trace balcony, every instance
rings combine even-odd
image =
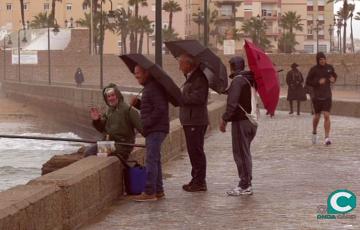
[[[278,14],[276,10],[267,10],[263,9],[261,12],[262,19],[263,17],[266,20],[276,20],[278,18]]]

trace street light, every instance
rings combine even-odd
[[[319,19],[316,19],[316,24],[314,29],[316,32],[316,52],[319,52],[319,31],[323,28],[318,27],[320,26],[320,22]]]
[[[207,47],[208,45],[209,28],[208,19],[208,0],[204,0],[204,46]]]
[[[4,40],[3,38],[4,44],[3,43],[4,51],[4,62],[3,60],[4,64],[4,80],[6,80],[6,39],[8,39],[7,45],[8,43],[8,45],[12,45],[12,43],[11,36],[9,35],[5,35]]]
[[[339,52],[342,53],[342,48],[341,43],[342,45],[341,40],[342,40],[341,37],[341,29],[343,25],[342,20],[343,19],[338,18],[337,21],[337,30],[338,40],[338,44]]]
[[[48,24],[47,26],[48,32],[47,30],[48,34],[48,84],[51,85],[51,60],[50,43],[50,20],[48,20]],[[54,35],[58,35],[57,34],[59,31],[59,27],[57,23],[56,19],[54,19],[55,22],[54,27],[52,31],[53,31]]]
[[[24,36],[22,40],[23,43],[26,43],[27,42],[26,35],[26,28],[22,28],[18,30],[18,81],[21,82],[21,70],[20,55],[20,33],[23,29],[24,33]]]
[[[103,87],[103,55],[104,31],[103,18],[103,14],[102,1],[100,1],[100,14],[101,12],[100,21],[100,59],[100,89],[104,88]],[[109,23],[111,23],[115,20],[114,13],[112,9],[112,2],[113,1],[109,0],[111,4],[111,9],[108,14],[108,19]]]
[[[329,33],[330,47],[330,52],[334,51],[333,50],[333,42],[332,38],[334,29],[334,26],[330,24],[329,27],[329,31],[328,29]]]
[[[198,9],[198,20],[197,18],[198,22],[198,36],[199,42],[201,38],[200,33],[200,29],[201,19],[202,15],[201,17],[200,6]]]

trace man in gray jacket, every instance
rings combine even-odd
[[[192,168],[191,172],[192,180],[187,184],[183,185],[183,189],[188,192],[207,191],[206,178],[206,158],[204,150],[204,138],[208,123],[208,111],[207,109],[209,85],[207,80],[199,65],[193,57],[187,54],[184,54],[179,57],[179,67],[185,76],[186,80],[182,88],[183,105],[180,109],[180,121],[183,127],[186,139],[187,148]]]
[[[250,145],[256,134],[257,127],[250,122],[245,113],[251,113],[251,86],[254,86],[255,82],[250,71],[244,71],[245,63],[243,57],[234,57],[229,60],[231,72],[230,78],[233,79],[227,92],[228,92],[226,111],[223,115],[220,124],[220,131],[225,132],[227,122],[232,122],[232,138],[233,154],[235,162],[236,163],[240,180],[237,186],[233,189],[227,192],[229,196],[250,195],[253,193],[251,184],[252,176],[252,159],[250,149]]]

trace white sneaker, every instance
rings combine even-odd
[[[312,144],[316,144],[317,142],[317,134],[312,134]]]
[[[248,195],[252,195],[253,193],[252,187],[251,186],[247,187],[249,188],[243,189],[240,187],[235,187],[235,188],[231,190],[226,192],[227,195],[230,196],[235,196]]]
[[[325,138],[324,144],[327,145],[331,145],[332,143],[330,139],[331,138]]]

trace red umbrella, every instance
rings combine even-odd
[[[245,44],[244,46],[246,53],[250,70],[254,73],[254,77],[257,85],[257,90],[267,112],[271,115],[273,115],[276,109],[279,100],[280,88],[280,84],[278,79],[277,72],[270,58],[259,48],[249,41],[245,40]]]

